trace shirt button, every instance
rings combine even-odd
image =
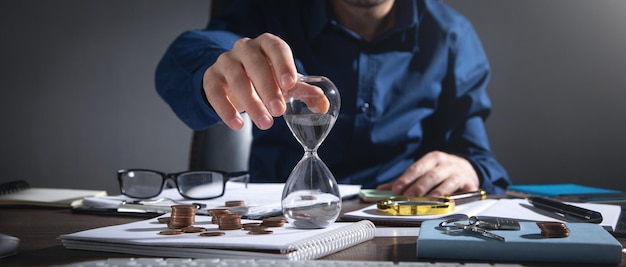
[[[365,112],[369,109],[370,105],[370,104],[366,102],[366,103],[363,104],[361,108],[361,111],[364,112]]]

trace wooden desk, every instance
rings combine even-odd
[[[146,219],[146,217],[103,215],[75,214],[67,209],[33,208],[0,208],[0,232],[20,238],[21,242],[17,255],[0,259],[0,266],[8,267],[13,266],[47,266],[65,264],[82,261],[121,257],[139,257],[136,255],[65,249],[57,238],[61,235],[94,228],[120,224]],[[421,260],[416,258],[416,237],[377,237],[372,240],[331,255],[321,258],[328,260],[385,261],[404,262]],[[349,211],[365,206],[357,199],[344,201],[344,210]],[[523,264],[527,266],[575,266],[571,264],[557,265]],[[626,239],[620,239],[622,244],[626,244]],[[622,266],[626,266],[626,260],[622,260]]]

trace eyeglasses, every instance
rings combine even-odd
[[[171,187],[176,187],[179,193],[185,198],[198,200],[205,199],[210,199],[220,197],[224,194],[225,188],[227,181],[243,181],[247,185],[249,181],[249,176],[247,172],[241,172],[231,173],[220,171],[190,171],[175,173],[165,173],[157,171],[144,169],[127,169],[123,170],[118,170],[117,174],[120,187],[121,194],[134,198],[145,199],[151,198],[159,195],[166,186]]]

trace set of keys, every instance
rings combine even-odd
[[[473,216],[468,219],[452,219],[441,222],[439,225],[441,229],[448,232],[453,231],[465,231],[501,241],[505,241],[504,237],[489,231],[490,230],[520,230],[520,225],[518,221],[505,218],[479,216]],[[466,220],[467,220],[467,223],[461,223]]]

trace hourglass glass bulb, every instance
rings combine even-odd
[[[289,128],[305,150],[304,156],[293,169],[285,185],[282,196],[282,204],[283,214],[292,225],[297,228],[325,228],[337,219],[341,209],[341,198],[336,180],[330,171],[317,154],[317,150],[332,128],[339,114],[340,102],[339,92],[335,86],[329,79],[319,76],[302,76],[292,90],[287,91],[284,95],[287,104],[287,108],[284,117]]]
[[[333,126],[338,116],[340,105],[340,99],[338,91],[332,82],[324,77],[305,77],[300,77],[300,81],[290,90],[285,93],[287,108],[284,117],[292,133],[304,148],[307,151],[316,150],[326,137]]]

